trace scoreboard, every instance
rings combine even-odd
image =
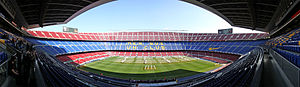
[[[229,29],[220,29],[218,30],[218,34],[232,34],[233,33],[233,29],[231,28],[227,28]]]
[[[76,33],[78,33],[78,28],[74,28],[68,27],[63,26],[63,32]]]

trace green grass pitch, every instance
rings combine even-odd
[[[112,57],[97,61],[83,65],[79,67],[78,68],[85,71],[91,72],[102,75],[107,76],[124,79],[145,80],[153,80],[166,79],[170,79],[184,77],[193,75],[209,71],[217,68],[223,65],[203,60],[193,58],[189,57],[119,57],[115,56],[117,57]]]

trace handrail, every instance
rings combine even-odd
[[[4,62],[0,64],[0,67],[2,67],[2,66],[10,61],[10,58],[8,58],[8,59],[4,61]]]
[[[257,53],[259,53],[259,56],[257,57],[259,57],[257,62],[257,66],[255,70],[255,73],[253,77],[252,81],[250,85],[250,87],[258,87],[260,84],[262,72],[263,66],[263,59],[264,57],[262,47],[258,50],[261,51]]]

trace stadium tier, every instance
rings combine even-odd
[[[236,40],[245,40],[262,39],[268,36],[268,34],[266,33],[251,33],[231,34],[227,34],[207,33],[187,33],[167,32],[125,32],[105,33],[71,33],[59,32],[39,31],[27,31],[27,32],[36,37],[45,38],[63,39],[74,40],[84,40],[103,41],[217,41]]]
[[[257,57],[262,56],[260,53],[259,55],[253,54],[248,55],[250,56],[249,58],[241,60],[237,60],[240,62],[242,61],[244,63],[236,64],[239,62],[235,62],[235,64],[230,64],[230,66],[228,66],[220,71],[218,72],[222,72],[225,73],[221,76],[217,78],[212,78],[207,81],[204,83],[195,86],[200,87],[223,87],[225,85],[229,86],[227,87],[232,87],[236,84],[237,84],[241,85],[238,87],[245,87],[247,83],[247,79],[248,81],[254,74],[254,72],[257,66],[255,63],[259,62],[258,61]],[[261,50],[260,52],[262,52]],[[236,68],[233,68],[234,67]]]
[[[240,56],[241,55],[228,54],[224,53],[212,52],[194,51],[187,51],[169,52],[141,52],[115,51],[108,51],[104,52],[93,52],[85,53],[73,54],[57,56],[58,59],[66,64],[79,65],[92,62],[93,61],[100,60],[106,57],[118,56],[127,57],[160,57],[173,56],[171,57],[178,56],[176,57],[186,56],[204,59],[210,61],[220,63],[228,63],[228,62],[237,60]]]
[[[67,41],[57,40],[37,39],[33,39],[27,38],[27,40],[32,42],[32,43],[36,44],[35,47],[43,49],[52,55],[60,55],[65,54],[82,52],[95,51],[119,50],[132,51],[165,51],[184,50],[205,51],[211,51],[228,53],[235,54],[244,54],[261,45],[264,44],[265,40],[247,41],[226,41],[222,42],[218,41],[194,42],[186,42],[188,41],[176,42],[165,41],[163,42],[159,41],[155,42],[117,42],[109,41],[103,42],[81,41],[73,41],[65,40]]]
[[[68,63],[74,65],[82,64],[88,62],[101,59],[102,58],[108,57],[111,55],[109,55],[105,52],[92,52],[90,53],[84,53],[69,55],[57,56],[57,58],[61,61],[65,63]]]
[[[261,45],[265,44],[266,40],[256,40],[265,38],[268,35],[264,33],[228,34],[186,33],[164,32],[128,32],[106,33],[80,33],[76,34],[72,33],[37,31],[27,31],[35,37],[28,37],[27,40],[34,44],[34,48],[45,51],[44,52],[53,56],[53,60],[60,61],[63,65],[74,66],[79,69],[85,71],[85,69],[92,73],[86,73],[87,75],[96,74],[101,74],[99,75],[92,75],[102,78],[100,83],[94,83],[97,84],[111,86],[111,85],[126,86],[132,83],[139,83],[172,82],[166,84],[169,85],[174,84],[174,79],[170,77],[164,80],[158,79],[153,79],[145,81],[140,79],[136,80],[129,80],[132,78],[140,78],[134,75],[131,77],[129,74],[129,78],[121,78],[115,77],[114,72],[111,71],[106,73],[103,71],[96,71],[94,70],[90,71],[85,66],[96,64],[97,66],[110,67],[114,69],[120,63],[125,63],[126,65],[121,66],[126,66],[135,65],[135,67],[141,65],[145,67],[143,72],[147,72],[148,69],[151,70],[158,68],[164,68],[159,64],[169,64],[192,63],[200,60],[212,63],[213,66],[223,66],[216,70],[208,71],[206,72],[216,72],[226,75],[219,78],[223,80],[230,77],[251,78],[247,76],[252,74],[256,66],[250,67],[248,66],[255,64],[259,55],[254,55],[258,53],[250,53],[252,52]],[[178,80],[175,85],[186,85],[192,83],[185,81],[209,80],[209,83],[204,83],[200,86],[206,86],[219,81],[220,80],[206,79],[215,75],[208,74],[204,75],[197,73],[190,77],[186,77],[175,79]],[[58,73],[47,73],[50,75],[54,75],[66,72],[60,71],[55,71],[57,67],[53,66],[41,66],[48,71],[53,71]],[[57,79],[58,76],[54,77],[45,77],[49,79]],[[45,63],[50,62],[42,59],[40,61]],[[113,83],[104,83],[108,81],[113,81]],[[185,65],[182,67],[189,67],[191,66]],[[103,72],[107,76],[102,76]],[[148,84],[138,84],[142,86]],[[170,68],[164,67],[166,70]],[[128,73],[122,75],[127,76]],[[59,75],[63,77],[63,73]],[[202,80],[202,76],[206,78]],[[208,66],[206,65],[198,65],[201,66]],[[181,65],[174,65],[179,67]],[[230,81],[237,81],[233,79]],[[105,63],[109,63],[109,66]],[[246,59],[242,57],[247,57]],[[54,81],[53,83],[58,83]],[[152,68],[152,64],[154,64]]]
[[[292,63],[299,67],[300,67],[300,29],[296,29],[292,31],[282,35],[276,38],[269,40],[266,44],[266,45],[274,47],[272,49],[288,60]]]
[[[274,86],[285,87],[300,87],[300,21],[300,0],[179,0],[205,9],[225,20],[232,28],[219,29],[217,33],[183,33],[187,29],[181,30],[164,30],[156,32],[152,32],[160,29],[137,29],[148,32],[128,32],[124,31],[99,33],[91,31],[91,33],[77,33],[79,29],[65,26],[62,32],[38,31],[34,28],[41,28],[49,26],[69,23],[75,18],[85,12],[99,6],[115,0],[0,0],[0,87],[93,87],[201,87],[270,87]],[[232,33],[232,29],[239,30],[243,28],[254,31],[267,32],[265,33]],[[219,24],[211,22],[215,26]],[[83,22],[78,21],[78,25]],[[107,6],[110,7],[117,8],[114,6]],[[101,26],[100,22],[97,26]]]

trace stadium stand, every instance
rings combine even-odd
[[[265,43],[266,40],[253,40],[245,39],[246,36],[253,39],[257,39],[258,36],[254,36],[251,34],[220,35],[216,34],[198,34],[192,33],[188,34],[184,33],[162,32],[154,33],[156,32],[147,32],[149,33],[142,32],[134,33],[136,32],[120,33],[82,33],[80,34],[64,33],[69,35],[70,39],[72,36],[77,37],[69,40],[66,35],[54,33],[44,34],[46,32],[38,31],[36,32],[51,39],[35,38],[25,38],[32,43],[35,44],[34,48],[45,51],[50,56],[55,56],[54,61],[61,61],[61,64],[66,65],[76,66],[84,64],[114,56],[132,57],[145,56],[159,57],[166,56],[187,56],[224,64],[225,63],[234,63],[235,65],[230,65],[226,67],[219,72],[213,74],[199,75],[193,77],[179,78],[177,83],[173,83],[174,79],[158,81],[128,80],[97,75],[81,71],[77,72],[86,73],[89,77],[91,75],[102,82],[97,85],[116,86],[127,86],[131,83],[141,83],[137,85],[146,86],[148,84],[140,84],[143,83],[154,83],[150,85],[155,85],[155,82],[162,82],[166,81],[171,83],[165,83],[165,85],[175,85],[189,86],[191,83],[198,84],[197,82],[206,82],[200,86],[219,85],[223,83],[227,85],[231,83],[224,81],[230,77],[237,77],[238,79],[229,80],[239,84],[230,84],[233,85],[245,85],[248,79],[251,79],[253,72],[256,67],[248,67],[252,65],[255,66],[258,56],[249,58],[240,59],[240,55],[248,55],[242,57],[248,57],[250,53],[253,57],[255,53],[251,53],[256,48]],[[58,84],[64,86],[66,85],[60,82],[56,82],[52,79],[61,80],[63,75],[59,75],[65,73],[61,71],[56,71],[56,66],[49,67],[49,65],[40,67],[46,68],[41,72],[48,72],[49,76],[44,76],[48,79],[51,79],[47,82],[53,83],[54,86]],[[225,75],[215,78],[219,80],[209,79],[207,78],[217,76],[217,73],[222,73]],[[65,79],[68,84],[72,81],[72,75],[69,79]],[[102,35],[102,37],[97,37],[94,35]],[[225,71],[227,67],[233,67],[228,69],[228,71]],[[245,79],[241,82],[237,81],[240,79]],[[40,61],[41,64],[48,61]],[[115,40],[117,41],[110,41]],[[234,73],[236,74],[229,74]],[[79,78],[83,77],[76,77]]]
[[[186,56],[199,58],[210,61],[220,63],[228,63],[237,60],[240,56],[241,55],[228,54],[224,53],[212,52],[192,51],[186,51],[168,52],[138,52],[120,51],[106,51],[104,52],[92,52],[86,53],[72,54],[57,56],[57,58],[61,61],[66,64],[71,64],[75,66],[77,65],[81,65],[87,63],[89,63],[96,60],[100,60],[106,57],[118,56],[129,57],[133,56],[134,57],[141,57],[148,56],[155,57],[174,56]]]
[[[63,39],[74,40],[84,40],[103,41],[217,41],[236,40],[248,40],[259,39],[263,39],[269,35],[266,33],[248,33],[242,34],[244,33],[238,34],[226,34],[206,33],[187,33],[167,32],[125,32],[105,33],[71,33],[61,32],[41,31],[27,31],[27,32],[36,37],[43,38]]]
[[[222,42],[218,41],[202,42],[167,42],[169,41],[163,42],[114,42],[110,41],[104,42],[80,41],[74,41],[64,40],[66,41],[58,40],[34,39],[33,39],[27,38],[27,40],[35,44],[37,48],[45,49],[49,54],[54,55],[60,55],[64,54],[81,52],[96,51],[114,50],[141,51],[150,51],[159,50],[163,51],[174,50],[188,50],[211,51],[227,53],[236,54],[244,54],[251,51],[252,50],[265,42],[265,40],[247,41],[230,41]]]
[[[69,55],[57,56],[57,58],[61,61],[65,63],[74,64],[72,65],[77,65],[93,61],[98,60],[102,58],[109,57],[109,55],[105,52],[93,52],[89,53],[84,53]]]
[[[107,77],[103,76],[85,72],[74,69],[72,69],[71,68],[72,73],[65,73],[71,69],[68,68],[63,68],[66,70],[60,70],[62,69],[57,67],[62,67],[62,66],[59,62],[55,62],[55,58],[50,60],[47,59],[47,54],[45,54],[41,52],[42,53],[38,53],[38,59],[41,70],[41,71],[46,74],[43,74],[47,82],[53,86],[72,86],[76,85],[79,86],[83,86],[88,85],[87,83],[100,86],[128,86],[133,85],[130,83],[135,83],[139,82],[146,83],[151,82],[149,83],[160,82],[169,81],[173,81],[175,80],[153,81],[139,81],[127,80],[115,78]],[[254,73],[255,68],[256,66],[256,62],[261,58],[261,54],[257,55],[256,51],[262,51],[260,50],[253,50],[254,53],[246,54],[246,56],[242,56],[245,58],[241,58],[235,61],[227,67],[226,67],[218,72],[204,75],[194,76],[182,78],[178,78],[177,81],[176,86],[192,86],[190,85],[199,86],[226,85],[243,86],[247,84],[252,77],[251,77]],[[85,75],[78,75],[75,73],[79,73],[79,72],[83,74]],[[164,84],[170,86],[174,85],[176,84]],[[139,86],[144,86],[141,84],[139,84]],[[235,78],[229,78],[231,77],[237,77]],[[95,54],[93,53],[87,53],[90,54]],[[222,75],[217,75],[219,74],[224,74]],[[102,53],[104,52],[100,52],[100,54]],[[83,54],[79,54],[77,55],[81,55]],[[84,83],[81,82],[84,81]],[[213,77],[215,78],[210,78]],[[143,85],[146,86],[148,85]]]
[[[300,4],[300,0],[275,0],[271,1],[267,0],[181,0],[186,2],[203,8],[222,18],[232,26],[256,30],[269,33],[227,34],[205,33],[188,33],[166,32],[119,32],[97,33],[71,33],[40,31],[26,30],[35,28],[67,23],[77,16],[92,8],[114,0],[45,0],[0,0],[0,27],[11,33],[8,37],[2,38],[1,43],[3,48],[0,52],[0,61],[13,59],[10,61],[0,65],[0,82],[1,86],[16,87],[11,85],[34,87],[36,83],[38,87],[84,87],[88,86],[97,87],[118,87],[159,86],[171,86],[188,87],[192,86],[201,87],[252,87],[263,86],[270,87],[274,85],[284,87],[300,87],[299,81],[300,66],[299,51],[300,39],[299,35]],[[227,65],[219,69],[215,72],[208,72],[191,76],[172,79],[156,80],[136,80],[115,78],[79,70],[75,67],[66,66],[66,64],[77,65],[103,59],[107,57],[116,56],[183,56],[200,58],[220,63],[231,61],[223,65]],[[19,78],[24,78],[24,76],[29,76],[29,80],[21,79],[21,83],[15,82],[5,80],[10,77],[18,81]],[[16,70],[20,71],[20,76],[12,77],[4,74],[12,74],[11,70]],[[265,52],[258,46],[265,43]],[[34,57],[33,61],[23,62],[23,59],[28,59]],[[30,70],[34,71],[34,74],[24,73]],[[31,50],[31,43],[35,45]],[[259,39],[270,39],[269,41]],[[270,82],[271,86],[265,84]],[[31,42],[27,44],[27,40]],[[28,67],[24,66],[31,65]]]
[[[216,73],[214,73],[198,76],[197,75],[183,78],[178,79],[178,83],[179,82],[176,86],[188,86],[205,87],[209,87],[214,86],[218,87],[225,86],[235,86],[242,87],[247,85],[245,84],[249,84],[249,80],[251,80],[254,74],[254,72],[257,66],[257,61],[258,63],[261,59],[262,55],[263,54],[259,53],[263,51],[261,49],[258,49],[254,50],[250,53],[235,61],[231,64]]]
[[[296,29],[292,31],[282,35],[276,38],[270,40],[265,44],[272,47],[272,49],[278,53],[292,63],[297,66],[300,67],[300,29]]]

